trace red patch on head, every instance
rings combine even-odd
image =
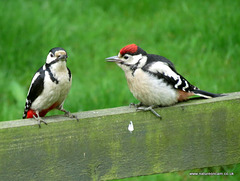
[[[128,45],[124,47],[120,50],[120,54],[122,55],[127,54],[133,54],[137,52],[138,46],[135,44],[131,44],[129,45]]]

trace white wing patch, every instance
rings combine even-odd
[[[173,71],[172,70],[166,63],[162,62],[155,62],[157,63],[153,63],[150,67],[149,70],[154,73],[160,73],[165,75],[166,76],[171,77],[175,80],[179,79],[179,75],[178,75]]]
[[[174,85],[175,88],[178,88],[182,83],[182,81],[179,75],[178,76],[177,80],[178,80],[177,84]]]
[[[172,78],[176,81],[176,84],[174,86],[177,90],[182,84],[186,85],[181,89],[184,91],[189,87],[189,85],[187,81],[183,79],[181,79],[180,75],[179,75],[170,68],[167,64],[168,63],[162,62],[155,62],[157,63],[153,63],[149,68],[149,72],[150,71],[154,73],[160,73],[164,75],[165,76]]]
[[[189,85],[187,81],[185,80],[184,79],[185,85],[182,89],[184,91],[186,91],[187,88],[189,88]]]

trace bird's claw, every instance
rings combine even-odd
[[[39,127],[40,129],[41,127],[41,122],[42,122],[46,125],[47,125],[47,121],[46,123],[39,115],[38,117],[34,116],[32,117],[36,120]]]
[[[72,114],[68,111],[66,110],[62,107],[61,107],[57,109],[65,113],[65,117],[66,115],[67,117],[76,119],[78,122],[79,120],[77,116]]]
[[[38,121],[39,128],[41,128],[41,122],[42,122],[46,125],[48,125],[45,121],[41,119],[41,120]]]
[[[141,102],[136,104],[134,103],[130,103],[129,105],[130,109],[132,106],[136,108],[140,107],[141,105],[142,107],[142,103]]]
[[[161,119],[163,118],[152,108],[158,107],[156,106],[148,106],[150,107],[139,106],[141,107],[137,107],[136,110],[149,111],[150,111],[156,116]]]
[[[136,107],[136,104],[134,103],[130,103],[129,105],[130,109],[132,106],[135,107]]]
[[[67,117],[76,119],[78,122],[79,120],[77,116],[72,114],[68,111],[66,111],[65,114]]]

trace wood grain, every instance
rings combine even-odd
[[[156,109],[163,119],[159,119],[150,112],[136,112],[134,108],[123,107],[75,113],[80,117],[80,122],[61,116],[46,117],[45,120],[48,124],[39,129],[37,123],[31,119],[0,122],[0,180],[105,180],[160,173],[231,164],[240,163],[240,93],[232,93],[223,97],[211,99],[197,100],[193,100],[172,106]],[[132,133],[128,131],[128,126],[131,120],[134,126],[134,130]]]

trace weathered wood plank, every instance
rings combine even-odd
[[[240,93],[232,93],[227,96],[213,99],[203,100],[194,100],[172,106],[157,109],[157,112],[163,117],[162,121],[149,112],[136,112],[134,108],[124,107],[76,113],[80,119],[79,122],[61,116],[47,117],[46,120],[49,124],[39,129],[34,120],[21,120],[0,122],[0,180],[104,180],[159,173],[168,172],[221,165],[240,163]],[[131,134],[127,128],[130,121],[134,123],[134,130]]]

